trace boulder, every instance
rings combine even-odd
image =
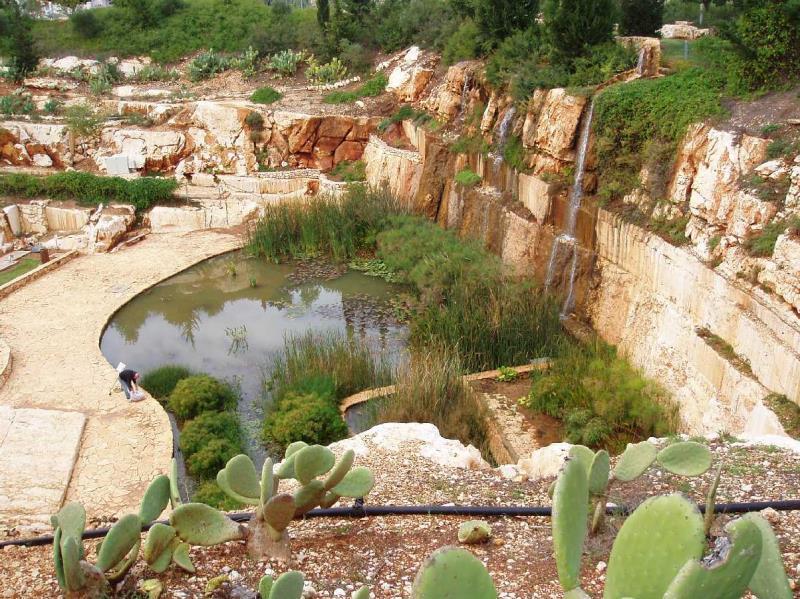
[[[572,447],[570,443],[554,443],[545,447],[535,450],[529,458],[524,458],[519,461],[517,466],[530,480],[534,481],[557,476]]]
[[[676,39],[693,40],[705,36],[710,35],[710,29],[702,29],[695,26],[690,22],[686,21],[676,21],[675,23],[669,24],[664,24],[660,30],[661,37],[665,39]]]

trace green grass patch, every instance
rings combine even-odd
[[[81,205],[94,206],[101,204],[118,203],[131,204],[139,211],[147,209],[155,204],[175,201],[173,194],[179,184],[174,178],[158,177],[143,177],[129,180],[118,177],[105,177],[83,172],[72,171],[43,176],[24,174],[0,175],[0,195],[31,198],[44,197],[59,200],[73,200]]]
[[[378,126],[379,131],[384,132],[394,125],[398,124],[406,120],[410,121],[417,126],[423,126],[434,122],[433,116],[423,111],[416,110],[411,105],[403,105],[398,109],[396,113],[382,121]]]
[[[341,104],[352,103],[364,97],[376,97],[383,93],[388,82],[387,77],[382,73],[376,73],[374,76],[354,91],[336,91],[326,95],[323,99],[324,102],[330,104]]]
[[[796,439],[800,439],[800,406],[790,400],[785,395],[771,394],[764,399],[765,405],[775,413],[788,435]]]
[[[351,183],[358,182],[362,182],[366,180],[366,163],[360,159],[356,161],[343,161],[338,163],[328,174],[329,178],[337,181],[341,181]]]
[[[784,233],[789,228],[800,229],[800,217],[794,217],[789,220],[776,220],[764,226],[759,233],[745,241],[744,245],[748,252],[753,256],[766,257],[772,256],[778,237]]]
[[[30,258],[26,257],[21,259],[13,266],[0,272],[0,285],[3,285],[14,280],[37,267],[41,264],[40,260],[36,258]]]
[[[258,89],[254,91],[250,98],[251,102],[268,105],[278,101],[282,99],[283,95],[273,88],[266,86]]]
[[[476,173],[469,168],[465,168],[455,174],[455,181],[460,185],[469,188],[478,185],[482,180],[481,176]]]

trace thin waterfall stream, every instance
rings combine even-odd
[[[565,317],[572,308],[574,301],[574,283],[577,272],[577,262],[578,258],[577,241],[575,236],[578,212],[581,206],[583,195],[583,183],[586,159],[594,110],[595,98],[592,98],[587,114],[582,124],[580,133],[574,183],[571,190],[566,224],[562,233],[555,238],[551,251],[545,281],[545,289],[549,288],[552,284],[556,262],[562,246],[572,251],[572,258],[568,283],[568,291],[560,316]]]
[[[511,123],[516,113],[516,106],[511,106],[506,112],[500,124],[499,129],[497,143],[497,154],[494,159],[493,165],[495,170],[496,171],[502,163],[504,159],[503,154],[508,140],[508,136]]]

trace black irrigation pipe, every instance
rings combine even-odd
[[[299,519],[324,518],[352,518],[423,515],[483,516],[488,517],[551,517],[552,507],[498,506],[450,506],[426,505],[424,506],[357,506],[311,510]],[[759,502],[743,502],[716,504],[714,509],[715,513],[740,513],[757,512],[769,508],[779,511],[800,511],[800,499],[793,500],[778,500]],[[0,542],[0,549],[10,546],[37,546],[53,544],[53,535],[45,535],[39,537],[12,540]],[[83,539],[92,539],[104,537],[109,531],[109,527],[86,530],[83,535]],[[633,510],[625,506],[607,506],[606,513],[628,515]],[[251,512],[227,514],[230,518],[237,522],[247,522],[252,516]],[[702,504],[698,504],[699,511],[704,512],[706,507]],[[148,530],[155,522],[143,527],[143,531]],[[166,519],[159,523],[169,523]]]

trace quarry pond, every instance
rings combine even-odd
[[[303,264],[272,264],[235,252],[206,260],[160,283],[136,297],[114,314],[101,337],[101,351],[113,366],[121,362],[143,374],[166,364],[178,364],[229,382],[241,391],[238,413],[247,438],[248,450],[259,462],[264,457],[259,436],[265,405],[264,380],[271,372],[272,361],[283,350],[285,338],[309,333],[340,332],[366,344],[375,353],[397,364],[405,355],[407,327],[396,318],[392,300],[398,296],[400,287],[376,278],[323,263]]]

